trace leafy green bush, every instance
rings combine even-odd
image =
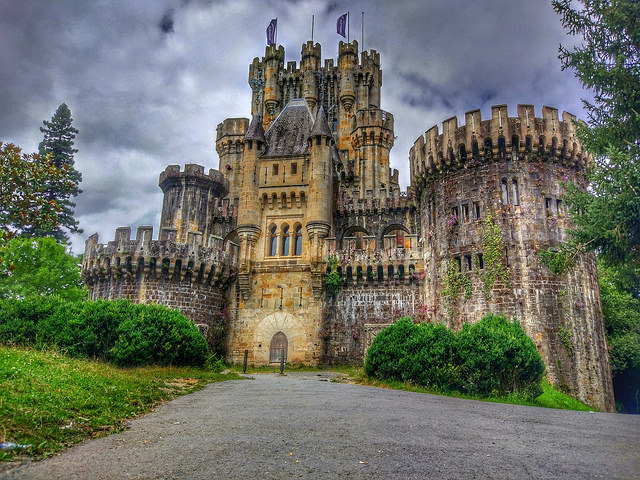
[[[153,364],[170,365],[201,365],[205,362],[207,354],[207,343],[194,324],[177,310],[170,310],[164,307],[156,305],[138,305],[138,314],[123,321],[117,329],[118,337],[111,351],[115,363],[122,366],[133,366]]]
[[[365,364],[365,374],[373,376],[377,376],[384,379],[401,381],[405,380],[401,363],[409,354],[409,344],[418,327],[409,317],[402,317],[394,324],[384,329],[377,335],[367,353]]]
[[[193,323],[177,311],[156,305],[137,305],[125,300],[107,301],[103,300],[79,302],[69,301],[56,297],[31,297],[23,300],[10,299],[0,300],[0,342],[39,347],[46,345],[54,345],[72,356],[99,358],[121,365],[171,364],[176,365],[203,365],[207,353],[207,343]]]
[[[464,392],[486,395],[492,394],[503,395],[509,392],[519,391],[535,397],[541,393],[540,384],[544,371],[544,363],[533,342],[526,334],[516,320],[510,321],[503,315],[488,314],[477,324],[464,324],[462,328],[456,335],[456,362],[459,366],[460,382],[457,387]]]
[[[376,338],[368,351],[365,366],[366,375],[388,380],[407,381],[445,391],[454,389],[467,393],[483,395],[504,395],[510,392],[520,392],[527,396],[535,396],[541,393],[540,384],[544,371],[544,364],[533,343],[526,335],[517,321],[508,321],[506,317],[489,314],[475,325],[467,324],[456,334],[442,325],[436,324],[414,325],[409,318],[401,318],[393,325],[383,330]]]

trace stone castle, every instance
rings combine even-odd
[[[506,105],[492,107],[491,119],[482,119],[479,109],[466,113],[465,125],[459,126],[455,117],[445,120],[441,133],[436,125],[419,137],[409,153],[410,186],[401,191],[397,170],[390,169],[389,155],[394,142],[394,116],[380,108],[382,76],[378,51],[358,52],[358,42],[339,43],[337,62],[322,59],[320,45],[309,41],[302,46],[301,62],[286,62],[283,46],[269,45],[263,58],[255,58],[249,68],[249,84],[252,90],[251,118],[229,118],[218,125],[216,143],[220,168],[206,172],[200,165],[168,166],[158,180],[164,195],[159,236],[154,241],[152,227],[138,227],[134,240],[128,227],[117,228],[114,241],[99,245],[97,233],[87,240],[82,273],[93,298],[127,298],[137,302],[155,302],[179,309],[199,325],[211,343],[223,348],[229,361],[241,362],[247,349],[250,364],[278,362],[283,348],[288,362],[319,363],[360,363],[377,332],[403,315],[458,327],[491,311],[517,317],[545,360],[550,381],[597,408],[613,409],[613,394],[594,255],[584,255],[567,276],[556,276],[539,262],[538,250],[556,246],[564,239],[568,220],[562,200],[566,182],[581,182],[588,157],[576,142],[573,116],[545,106],[537,119],[532,105],[519,105],[516,117],[509,117]],[[341,277],[336,293],[326,287],[330,264]],[[490,223],[499,230],[498,245],[483,240]],[[491,274],[500,266],[505,274]]]

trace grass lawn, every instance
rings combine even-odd
[[[42,351],[26,348],[0,346],[0,442],[10,442],[30,446],[24,450],[0,450],[0,460],[9,460],[21,452],[38,457],[50,456],[66,447],[90,437],[97,437],[122,430],[127,419],[149,411],[160,402],[198,390],[208,383],[239,378],[236,374],[221,375],[207,368],[177,367],[164,367],[118,368],[103,362],[70,358],[54,351]]]

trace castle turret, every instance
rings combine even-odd
[[[218,170],[209,169],[208,175],[204,173],[204,167],[196,164],[187,164],[181,173],[178,165],[170,165],[160,174],[159,185],[164,194],[164,199],[160,224],[161,238],[167,237],[172,238],[177,242],[185,243],[189,241],[195,243],[208,243],[208,238],[211,233],[209,222],[220,200],[228,194],[229,188],[229,183]]]
[[[241,177],[242,142],[247,131],[249,123],[248,118],[230,118],[225,120],[217,126],[216,142],[215,147],[219,157],[219,170],[229,182],[229,197],[233,205],[237,205],[239,200]]]
[[[261,209],[259,197],[258,174],[258,156],[263,153],[266,142],[260,116],[255,114],[245,135],[243,145],[243,155],[241,189],[239,204],[237,230],[240,242],[239,283],[243,295],[248,295],[250,291],[249,283],[253,265],[253,250],[261,232]]]
[[[356,158],[356,171],[359,178],[360,193],[361,197],[374,197],[383,196],[391,189],[393,180],[389,166],[389,154],[394,142],[394,118],[390,113],[377,109],[358,110],[351,120],[351,142]],[[386,191],[381,196],[380,191]]]
[[[321,61],[321,47],[318,42],[314,45],[311,40],[302,45],[301,60],[300,69],[303,74],[303,96],[306,100],[312,112],[318,100],[319,96],[317,81],[317,73],[319,72]]]
[[[281,92],[279,86],[279,76],[284,67],[284,62],[285,52],[283,46],[277,47],[273,44],[266,47],[264,60],[265,72],[264,105],[265,109],[264,116],[264,127],[268,126],[278,113],[281,106]]]

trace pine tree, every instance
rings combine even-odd
[[[570,231],[572,240],[564,249],[565,256],[557,265],[567,267],[562,260],[571,260],[582,251],[594,250],[607,265],[623,268],[629,267],[631,271],[640,271],[640,3],[636,0],[580,0],[576,8],[570,0],[553,0],[553,9],[561,15],[562,23],[569,33],[582,38],[582,43],[572,48],[560,47],[560,58],[563,69],[572,69],[584,87],[594,92],[594,102],[583,101],[589,117],[588,126],[578,125],[578,135],[584,148],[593,154],[594,163],[588,173],[589,189],[570,188],[567,197],[575,227]]]
[[[81,193],[79,186],[82,176],[74,167],[74,155],[78,150],[72,147],[78,130],[72,126],[72,120],[71,113],[66,103],[62,103],[57,109],[50,121],[43,121],[43,126],[39,129],[44,135],[44,139],[39,145],[39,152],[41,156],[50,154],[53,164],[58,168],[67,167],[67,179],[72,182],[56,181],[47,183],[44,195],[51,201],[55,201],[63,207],[59,217],[60,221],[58,225],[50,230],[38,229],[33,229],[25,233],[31,236],[51,236],[62,242],[69,240],[64,230],[65,229],[72,233],[81,233],[82,231],[78,226],[78,222],[74,217],[75,203],[69,199]]]

